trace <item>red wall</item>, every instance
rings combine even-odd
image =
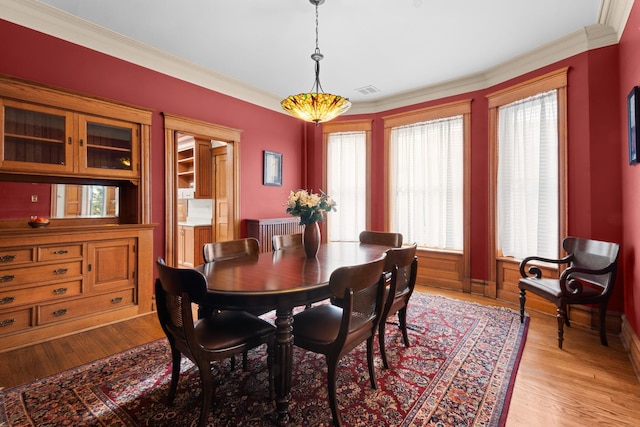
[[[31,216],[39,216],[47,218],[50,216],[51,206],[51,184],[21,183],[2,183],[0,186],[0,199],[2,202],[2,208],[0,211],[0,220],[11,220],[24,219],[25,223],[29,220]],[[37,202],[32,202],[32,196],[37,196]]]
[[[0,43],[0,73],[77,91],[87,94],[127,103],[153,110],[151,135],[152,221],[158,224],[154,234],[154,257],[164,255],[164,134],[162,112],[198,119],[241,130],[240,154],[241,182],[241,218],[286,217],[283,205],[290,189],[302,187],[302,174],[303,124],[297,119],[247,103],[97,52],[0,20],[0,40],[12,41]],[[262,150],[270,150],[283,153],[283,187],[262,186]]]
[[[636,188],[640,187],[640,167],[628,167],[626,157],[626,120],[624,116],[626,95],[632,86],[640,83],[640,55],[635,54],[639,47],[640,8],[635,6],[621,44],[583,53],[487,89],[370,115],[350,116],[337,119],[372,118],[373,168],[373,188],[383,188],[383,116],[451,101],[472,98],[471,187],[471,277],[477,281],[489,278],[488,251],[488,121],[486,94],[562,67],[569,67],[568,104],[568,152],[569,234],[616,241],[622,241],[624,223],[624,266],[611,306],[615,311],[624,308],[636,332],[640,331],[640,321],[633,308],[640,305],[640,293],[633,283],[637,268],[634,263],[634,242],[640,242],[640,227],[632,219],[640,217],[640,203]],[[154,235],[154,256],[162,256],[164,249],[164,141],[161,111],[199,119],[242,130],[240,153],[241,181],[241,218],[285,217],[283,205],[289,190],[303,187],[317,189],[321,187],[321,128],[167,76],[0,20],[0,38],[12,43],[0,43],[0,73],[54,85],[114,100],[130,103],[154,110],[152,129],[152,220],[160,225]],[[283,187],[262,187],[262,153],[265,149],[282,152],[284,156]],[[374,191],[372,229],[382,229],[384,207]]]
[[[619,86],[616,91],[619,109],[623,112],[618,120],[618,124],[620,136],[618,149],[621,154],[621,159],[618,166],[622,172],[622,179],[623,201],[622,212],[624,233],[623,250],[625,285],[624,288],[624,312],[636,335],[640,337],[640,262],[636,262],[635,258],[640,246],[640,190],[640,165],[628,166],[626,101],[627,96],[634,86],[640,85],[640,20],[640,5],[636,2],[633,7],[624,32],[619,44]]]
[[[475,280],[487,280],[489,276],[488,215],[489,156],[487,95],[495,91],[564,67],[569,67],[568,76],[568,201],[569,207],[568,234],[620,242],[622,238],[620,152],[619,148],[620,134],[618,126],[620,112],[617,91],[617,64],[618,46],[612,46],[583,53],[487,89],[405,107],[373,115],[373,130],[372,134],[374,155],[372,168],[381,172],[373,175],[373,188],[383,188],[383,173],[385,161],[382,155],[384,141],[382,116],[464,99],[472,99],[471,109],[471,277]],[[382,230],[384,205],[379,201],[373,205],[372,228]],[[622,310],[623,285],[621,277],[610,306],[613,310]],[[320,135],[316,132],[312,149],[315,156],[320,154]],[[321,174],[310,179],[314,182],[319,182]],[[347,120],[354,117],[342,117],[336,120]]]

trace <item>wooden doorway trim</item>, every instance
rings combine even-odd
[[[241,131],[234,129],[194,119],[163,113],[165,134],[165,177],[166,181],[165,192],[165,260],[167,264],[173,266],[177,265],[177,249],[176,245],[178,221],[177,216],[177,181],[176,166],[177,152],[176,133],[180,132],[227,143],[227,181],[229,214],[228,235],[231,240],[240,234],[239,179],[239,147]]]

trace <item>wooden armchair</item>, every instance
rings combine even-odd
[[[520,273],[522,277],[519,281],[518,286],[520,290],[520,311],[521,323],[524,319],[526,295],[527,290],[557,305],[558,347],[562,349],[564,325],[571,326],[566,307],[571,304],[599,304],[599,329],[601,345],[608,346],[605,325],[607,306],[614,287],[616,277],[619,251],[619,244],[574,237],[568,237],[563,240],[562,246],[568,255],[561,259],[550,259],[534,256],[525,258],[520,265]],[[541,269],[532,264],[527,270],[527,265],[532,261],[538,261],[568,266],[561,272],[559,279],[542,278]]]

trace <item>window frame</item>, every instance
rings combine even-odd
[[[558,242],[558,254],[562,253],[561,244],[562,240],[567,234],[568,213],[567,194],[567,80],[568,66],[557,70],[489,94],[487,96],[489,112],[489,168],[490,174],[489,201],[489,280],[492,290],[489,294],[495,296],[497,292],[498,261],[520,263],[513,257],[503,257],[498,245],[497,214],[497,189],[498,155],[497,145],[498,133],[498,110],[501,106],[545,92],[555,89],[557,93],[558,117],[558,158],[559,212],[558,225],[559,229]]]
[[[411,124],[457,116],[462,116],[463,120],[463,223],[463,251],[457,251],[429,248],[418,248],[420,253],[419,257],[428,264],[437,265],[437,261],[430,262],[430,253],[434,256],[449,254],[460,254],[461,258],[460,274],[463,292],[471,292],[470,264],[471,232],[471,204],[470,199],[471,173],[470,168],[471,160],[470,156],[471,138],[471,107],[472,99],[461,100],[382,117],[384,125],[384,173],[383,203],[385,207],[383,219],[385,230],[390,230],[391,211],[393,208],[390,204],[390,146],[392,128]]]
[[[371,169],[372,147],[372,119],[322,123],[322,184],[324,189],[331,195],[331,191],[328,187],[328,146],[329,134],[347,132],[365,132],[366,153],[365,164],[366,197],[365,198],[365,219],[366,229],[371,229],[371,211],[372,207],[371,190]],[[322,238],[323,242],[327,242],[327,225],[331,220],[331,215],[327,215],[325,220],[327,224],[322,224]]]

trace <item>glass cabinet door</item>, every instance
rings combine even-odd
[[[2,143],[0,147],[0,161],[3,169],[14,170],[65,172],[73,170],[73,141],[71,136],[73,119],[72,113],[61,110],[5,100],[1,102]]]
[[[138,128],[135,124],[113,120],[87,116],[81,116],[80,121],[80,172],[99,172],[101,176],[128,177],[139,177],[138,154],[137,150]]]

